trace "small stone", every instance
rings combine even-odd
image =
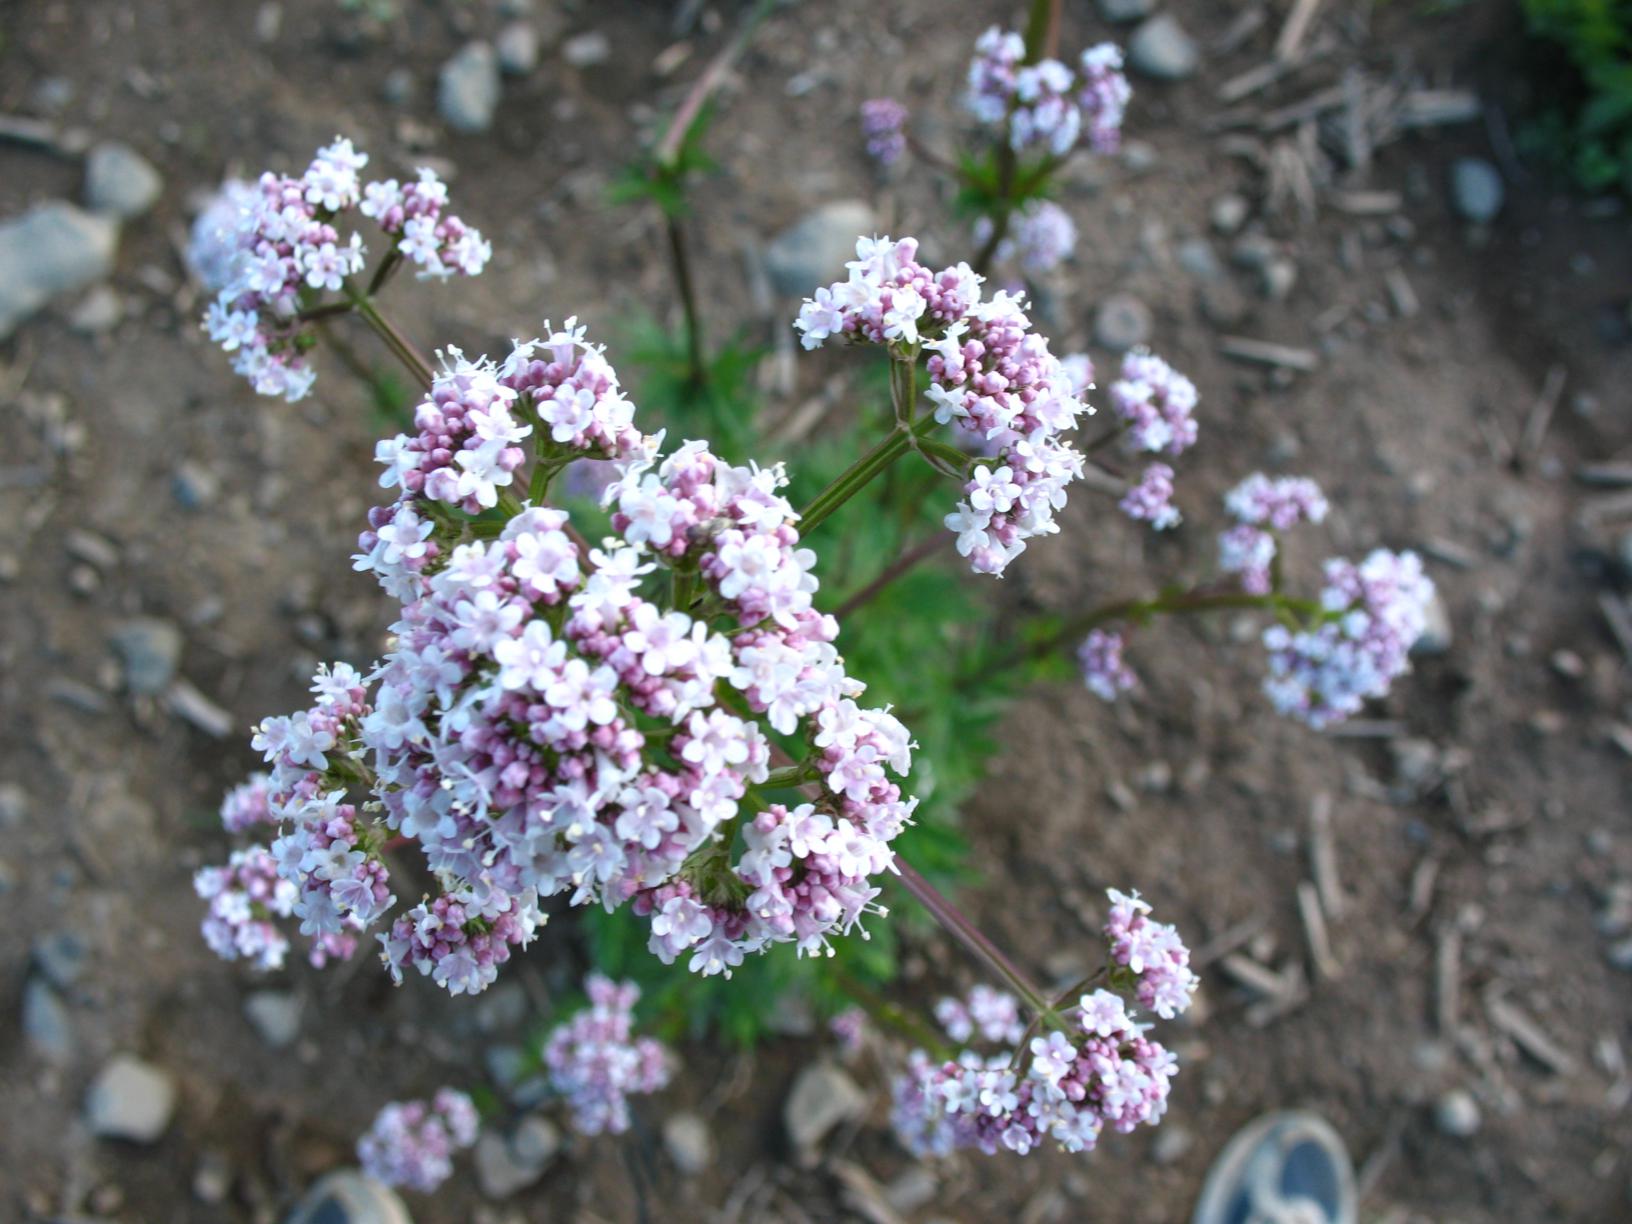
[[[1413,656],[1426,657],[1443,655],[1450,650],[1453,639],[1452,625],[1441,595],[1436,591],[1426,611],[1424,630],[1412,646],[1410,652]]]
[[[82,977],[88,958],[88,950],[83,940],[69,932],[53,932],[35,939],[31,949],[33,963],[52,985],[62,990],[70,990]]]
[[[20,784],[8,781],[0,783],[0,830],[16,829],[28,816],[29,803],[28,794]]]
[[[868,204],[859,200],[839,200],[822,205],[779,233],[765,248],[764,259],[766,270],[776,291],[787,297],[805,297],[819,287],[845,278],[845,263],[854,258],[858,237],[871,234],[875,227],[874,212]]]
[[[22,1031],[32,1051],[48,1061],[60,1065],[72,1061],[76,1046],[72,1016],[63,1000],[43,977],[33,975],[25,985],[22,1000]]]
[[[596,30],[573,36],[562,45],[562,56],[568,64],[579,69],[600,65],[610,59],[612,50],[610,39],[604,32]]]
[[[1152,1146],[1152,1160],[1159,1165],[1170,1165],[1180,1160],[1194,1146],[1194,1137],[1191,1132],[1181,1126],[1169,1123],[1158,1129],[1156,1138]]]
[[[231,1188],[232,1174],[230,1166],[224,1153],[214,1148],[208,1148],[203,1151],[195,1168],[192,1184],[193,1194],[199,1201],[208,1205],[218,1205],[225,1201]]]
[[[1606,950],[1606,956],[1613,967],[1624,971],[1632,971],[1632,937],[1607,945]]]
[[[124,304],[119,294],[108,285],[99,285],[92,288],[74,308],[68,317],[68,324],[72,330],[85,335],[97,335],[106,333],[118,325],[124,314]]]
[[[1154,169],[1158,162],[1159,158],[1154,146],[1143,140],[1128,140],[1123,143],[1120,156],[1124,168],[1132,175],[1142,175]]]
[[[867,1097],[846,1072],[831,1063],[819,1063],[809,1066],[800,1074],[784,1107],[784,1124],[795,1149],[802,1152],[813,1150],[836,1125],[861,1118],[867,1108]]]
[[[1175,252],[1176,261],[1181,269],[1198,282],[1209,282],[1219,280],[1224,274],[1224,269],[1211,243],[1204,238],[1192,238],[1179,243]]]
[[[105,1065],[89,1089],[86,1100],[86,1120],[93,1134],[106,1138],[124,1139],[139,1143],[156,1142],[168,1128],[175,1106],[176,1089],[168,1073],[129,1054],[118,1054]]]
[[[1491,163],[1483,159],[1467,157],[1455,160],[1451,172],[1453,202],[1459,214],[1469,221],[1478,224],[1489,223],[1501,210],[1505,197],[1505,188],[1499,172]]]
[[[219,481],[213,473],[201,465],[190,460],[185,460],[178,464],[172,476],[171,491],[177,502],[183,509],[191,511],[202,509],[213,501],[219,489]]]
[[[536,1183],[542,1176],[549,1161],[559,1146],[559,1136],[552,1124],[540,1117],[525,1120],[512,1140],[496,1129],[485,1129],[476,1143],[474,1158],[478,1185],[483,1195],[492,1199],[507,1198]],[[534,1128],[524,1136],[524,1131],[531,1124]],[[549,1139],[550,1133],[555,1135],[553,1145]]]
[[[273,1049],[282,1049],[291,1045],[299,1035],[302,1003],[294,993],[284,991],[264,990],[251,993],[244,1003],[245,1016],[264,1042]]]
[[[120,553],[116,545],[104,537],[82,529],[75,528],[63,533],[63,544],[70,556],[106,572],[117,566],[120,560]]]
[[[127,144],[109,141],[91,148],[86,161],[85,198],[89,207],[95,212],[123,219],[135,218],[149,211],[157,201],[163,190],[163,179],[157,170],[144,158]]]
[[[1420,794],[1435,784],[1442,778],[1442,754],[1431,740],[1413,737],[1405,737],[1390,741],[1389,748],[1393,760],[1396,781],[1408,794]]]
[[[1095,314],[1093,329],[1095,343],[1116,352],[1124,352],[1147,342],[1152,332],[1153,321],[1150,309],[1139,299],[1128,293],[1116,293],[1102,301]]]
[[[538,34],[535,25],[526,21],[515,21],[503,27],[496,40],[496,49],[500,66],[505,73],[518,77],[530,74],[538,64],[540,51]]]
[[[382,83],[382,96],[388,104],[397,107],[406,107],[413,101],[416,90],[416,80],[411,70],[402,66],[398,66],[387,73]]]
[[[1435,1105],[1434,1118],[1436,1126],[1442,1134],[1456,1138],[1469,1138],[1479,1131],[1482,1121],[1479,1106],[1471,1094],[1462,1089],[1453,1089],[1440,1096]]]
[[[670,1116],[663,1124],[663,1141],[670,1158],[680,1172],[688,1176],[695,1176],[709,1167],[713,1160],[714,1150],[712,1135],[706,1122],[695,1114],[679,1113]]]
[[[290,1215],[287,1224],[413,1224],[406,1206],[394,1191],[354,1169],[341,1169],[328,1174],[315,1184]]]
[[[1237,266],[1245,269],[1262,271],[1278,254],[1279,249],[1275,242],[1262,233],[1248,233],[1239,238],[1231,249],[1231,260]]]
[[[1098,0],[1098,7],[1101,17],[1109,23],[1129,23],[1141,20],[1149,16],[1155,8],[1155,0]]]
[[[528,1164],[545,1165],[559,1152],[562,1142],[561,1134],[556,1125],[543,1116],[534,1114],[524,1118],[517,1126],[510,1140],[511,1151],[518,1160]]]
[[[111,272],[118,239],[118,223],[110,217],[84,211],[63,201],[41,204],[20,217],[0,224],[0,341],[8,338],[18,325],[57,295],[76,291],[105,278]]]
[[[183,645],[182,633],[174,623],[157,618],[137,617],[118,623],[109,635],[110,642],[123,663],[126,687],[132,694],[154,696],[163,692],[175,676]]]
[[[1298,274],[1297,265],[1287,258],[1275,258],[1266,264],[1262,272],[1262,288],[1265,295],[1269,300],[1279,302],[1287,299],[1295,286]]]
[[[910,1214],[925,1206],[935,1198],[939,1188],[938,1180],[930,1169],[920,1164],[914,1164],[909,1166],[887,1184],[884,1190],[884,1197],[889,1206],[899,1213]]]
[[[1164,80],[1179,80],[1193,75],[1199,64],[1199,53],[1196,43],[1171,14],[1163,13],[1146,20],[1133,34],[1128,43],[1128,62],[1133,69],[1148,76]]]
[[[1236,233],[1247,220],[1250,210],[1249,202],[1243,197],[1234,193],[1227,193],[1216,198],[1212,203],[1210,209],[1210,218],[1212,226],[1220,233],[1230,235]]]
[[[444,64],[439,75],[438,105],[440,114],[450,127],[465,133],[485,132],[491,125],[501,92],[498,58],[493,48],[489,43],[477,41],[468,44]]]

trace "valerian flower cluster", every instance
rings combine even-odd
[[[1171,1052],[1147,1035],[1150,1026],[1137,1020],[1128,1000],[1168,1020],[1186,1009],[1197,984],[1187,951],[1173,927],[1149,920],[1149,906],[1139,898],[1114,891],[1104,932],[1109,954],[1104,986],[1081,995],[1074,1006],[1056,1012],[1057,1024],[1026,1040],[1015,998],[978,986],[965,1000],[943,999],[934,1011],[948,1038],[964,1050],[954,1058],[938,1058],[923,1049],[913,1050],[893,1089],[892,1123],[904,1146],[919,1156],[944,1156],[961,1149],[1026,1153],[1049,1141],[1072,1153],[1093,1149],[1104,1129],[1126,1132],[1162,1119],[1177,1063]]]
[[[1069,153],[1082,139],[1097,153],[1115,152],[1131,90],[1122,69],[1122,53],[1115,45],[1103,42],[1082,52],[1077,73],[1058,59],[1044,58],[1027,63],[1025,40],[1019,33],[991,26],[978,40],[968,74],[965,105],[978,121],[1004,131],[1009,146],[1018,153],[1036,146],[1059,158]]]
[[[394,179],[364,183],[360,173],[370,159],[342,137],[318,152],[299,178],[265,173],[257,184],[229,183],[196,223],[191,263],[215,296],[204,321],[210,337],[233,356],[234,367],[261,394],[297,401],[310,392],[316,374],[305,355],[314,341],[305,312],[328,294],[340,293],[365,265],[367,252],[361,232],[346,229],[354,212],[368,218],[387,236],[396,255],[416,265],[426,277],[479,274],[492,254],[481,234],[447,211],[447,187],[428,169],[406,185]]]

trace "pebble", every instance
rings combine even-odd
[[[93,211],[123,219],[135,218],[150,210],[162,194],[164,180],[154,166],[125,143],[109,141],[97,144],[89,152],[86,162],[85,201]]]
[[[191,460],[182,460],[172,473],[171,490],[176,501],[184,510],[195,511],[203,508],[214,500],[219,490],[219,481],[213,473],[201,465]]]
[[[1175,252],[1176,262],[1186,273],[1199,282],[1212,282],[1220,279],[1224,273],[1222,265],[1211,243],[1203,238],[1191,238],[1178,243]]]
[[[871,234],[875,227],[874,211],[865,201],[851,199],[829,202],[812,211],[774,237],[763,252],[766,270],[776,291],[786,297],[804,297],[818,287],[845,278],[845,262],[854,258],[858,236]]]
[[[77,983],[83,974],[88,958],[88,950],[83,940],[69,932],[53,932],[37,938],[32,945],[32,959],[35,966],[54,987],[68,991]]]
[[[195,1168],[192,1183],[193,1194],[199,1201],[208,1205],[218,1205],[225,1201],[231,1189],[232,1175],[230,1166],[224,1153],[214,1148],[205,1148]]]
[[[124,314],[124,304],[119,294],[106,284],[93,287],[73,309],[68,318],[69,327],[76,332],[85,335],[96,335],[106,333],[118,325]]]
[[[1481,1126],[1481,1110],[1472,1095],[1463,1089],[1452,1089],[1439,1097],[1434,1108],[1434,1118],[1436,1126],[1442,1134],[1456,1138],[1469,1138],[1478,1132]]]
[[[132,1140],[139,1143],[156,1142],[167,1128],[174,1112],[176,1092],[172,1078],[163,1070],[128,1054],[117,1054],[105,1064],[88,1091],[85,1105],[86,1119],[92,1133],[100,1137]]]
[[[1492,221],[1501,210],[1505,199],[1505,188],[1499,172],[1491,163],[1483,159],[1468,157],[1459,159],[1452,165],[1451,180],[1453,202],[1459,214],[1472,223],[1481,224]]]
[[[1426,611],[1424,630],[1409,651],[1413,656],[1428,657],[1443,655],[1450,650],[1453,640],[1452,624],[1441,595],[1436,591]]]
[[[499,63],[503,72],[517,77],[529,75],[537,66],[540,54],[539,39],[536,27],[528,21],[515,21],[503,27],[496,40],[496,49]]]
[[[898,1213],[909,1214],[925,1206],[935,1198],[939,1189],[939,1183],[933,1172],[921,1164],[910,1165],[883,1188],[886,1203]]]
[[[550,1160],[560,1146],[559,1131],[544,1118],[536,1116],[524,1120],[510,1138],[495,1128],[484,1130],[476,1144],[474,1156],[478,1185],[483,1195],[492,1199],[507,1198],[536,1183],[542,1176]]]
[[[29,802],[27,791],[18,783],[8,781],[0,783],[0,829],[13,829],[19,826],[28,816]]]
[[[273,1049],[282,1049],[291,1045],[299,1035],[302,1006],[300,999],[290,991],[264,990],[250,994],[244,1004],[244,1014],[264,1042]]]
[[[290,1215],[287,1224],[413,1224],[406,1206],[394,1191],[354,1169],[341,1169],[327,1174],[315,1184]]]
[[[562,54],[567,63],[576,68],[592,67],[603,63],[610,59],[612,49],[609,37],[603,31],[589,31],[569,39],[562,45]]]
[[[397,107],[405,107],[413,101],[416,90],[416,82],[412,71],[406,67],[398,66],[387,73],[382,84],[382,96],[388,104]]]
[[[784,1107],[784,1124],[795,1150],[811,1151],[836,1125],[859,1118],[867,1109],[867,1097],[846,1072],[831,1063],[817,1063],[806,1068],[797,1079]]]
[[[1159,1165],[1168,1165],[1178,1162],[1194,1145],[1194,1136],[1190,1131],[1172,1123],[1159,1127],[1151,1152],[1153,1161]]]
[[[438,107],[442,117],[449,126],[460,132],[475,133],[486,131],[491,125],[500,95],[499,59],[490,44],[478,41],[469,43],[444,64],[439,75]]]
[[[694,1113],[676,1113],[666,1119],[663,1125],[663,1141],[670,1158],[681,1173],[690,1176],[698,1175],[712,1164],[714,1155],[713,1139],[708,1124]]]
[[[1210,219],[1212,226],[1222,234],[1231,235],[1238,231],[1247,220],[1250,210],[1249,202],[1243,197],[1234,193],[1227,193],[1216,198],[1212,203],[1210,209]]]
[[[126,687],[132,694],[154,696],[163,692],[174,678],[182,650],[183,640],[181,630],[171,622],[152,617],[136,617],[117,623],[109,635],[109,640],[123,665]]]
[[[0,341],[9,337],[17,326],[57,295],[80,290],[106,277],[111,272],[118,239],[118,223],[109,217],[81,210],[68,202],[52,201],[38,206],[20,217],[0,224]]]
[[[1133,69],[1148,76],[1164,80],[1181,80],[1193,74],[1199,65],[1199,50],[1194,40],[1171,14],[1163,13],[1146,20],[1133,34],[1128,43],[1128,62]]]
[[[22,1031],[31,1049],[42,1058],[59,1065],[71,1062],[76,1048],[73,1020],[66,1004],[43,976],[31,976],[24,988],[22,999]]]
[[[1128,23],[1141,20],[1149,16],[1155,9],[1155,0],[1098,0],[1098,10],[1103,19],[1112,23]]]
[[[1287,299],[1295,286],[1298,274],[1297,265],[1287,258],[1276,258],[1269,261],[1262,270],[1262,286],[1264,294],[1269,300],[1279,302]]]
[[[1095,314],[1093,329],[1095,343],[1104,348],[1117,352],[1122,352],[1146,343],[1152,333],[1153,321],[1150,309],[1138,298],[1126,293],[1116,293],[1101,302]]]

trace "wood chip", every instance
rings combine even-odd
[[[1632,612],[1629,612],[1624,601],[1617,595],[1606,591],[1599,594],[1600,609],[1627,661],[1632,662]]]
[[[1420,311],[1420,303],[1410,279],[1402,268],[1391,268],[1385,275],[1385,285],[1388,291],[1393,309],[1398,317],[1404,319],[1414,318]]]
[[[1318,355],[1314,351],[1244,337],[1226,336],[1220,339],[1220,350],[1224,355],[1243,361],[1308,372],[1315,370],[1319,363]]]
[[[1388,739],[1403,737],[1410,730],[1405,723],[1397,720],[1371,719],[1349,719],[1326,728],[1325,734],[1333,738]]]
[[[1437,880],[1441,866],[1440,860],[1434,854],[1427,854],[1418,863],[1413,871],[1409,887],[1408,916],[1413,926],[1421,922],[1432,908]]]
[[[1525,1053],[1535,1061],[1556,1074],[1569,1075],[1574,1071],[1575,1060],[1543,1031],[1533,1019],[1494,990],[1486,993],[1486,1010],[1492,1024],[1511,1039]]]
[[[1219,968],[1239,984],[1265,998],[1277,999],[1286,995],[1291,985],[1283,974],[1238,951],[1225,956],[1219,962]]]
[[[1243,947],[1267,926],[1267,915],[1257,914],[1231,926],[1193,952],[1191,959],[1192,966],[1198,970]]]
[[[171,712],[212,738],[223,739],[233,730],[234,723],[231,714],[206,696],[185,679],[178,679],[165,691],[163,702]]]
[[[1455,541],[1442,537],[1435,536],[1427,539],[1422,543],[1421,550],[1431,558],[1459,569],[1470,569],[1476,567],[1480,560],[1479,555],[1473,550]]]
[[[846,1205],[860,1217],[872,1224],[905,1224],[904,1218],[888,1204],[882,1187],[864,1168],[848,1160],[835,1159],[828,1162],[828,1166],[842,1184],[842,1197]]]
[[[1310,864],[1314,882],[1326,916],[1335,921],[1341,917],[1345,907],[1345,901],[1339,881],[1335,844],[1331,824],[1333,801],[1330,792],[1320,792],[1313,799],[1309,814],[1310,836]]]
[[[1241,11],[1214,43],[1214,52],[1221,56],[1229,54],[1247,42],[1266,23],[1267,17],[1264,5],[1254,5]]]
[[[1460,1021],[1460,963],[1462,936],[1460,928],[1455,923],[1449,923],[1438,932],[1435,950],[1435,1021],[1437,1030],[1445,1037],[1453,1036]]]
[[[1308,1002],[1310,996],[1305,976],[1300,966],[1295,963],[1289,966],[1283,977],[1284,989],[1280,997],[1266,999],[1249,1007],[1244,1014],[1249,1026],[1260,1028],[1298,1009]]]
[[[1352,216],[1368,217],[1389,215],[1400,211],[1403,206],[1403,198],[1400,192],[1383,190],[1363,190],[1341,191],[1328,192],[1324,202],[1335,211]]]
[[[1542,388],[1527,417],[1521,437],[1519,449],[1521,456],[1528,458],[1533,457],[1540,447],[1560,399],[1567,379],[1565,366],[1555,364],[1548,371]]]
[[[1341,967],[1333,954],[1318,892],[1310,881],[1300,881],[1297,891],[1298,906],[1312,963],[1317,977],[1330,980],[1341,976]]]
[[[1595,526],[1632,517],[1632,491],[1595,498],[1580,511],[1579,518],[1585,526]]]
[[[1469,90],[1441,90],[1423,89],[1409,92],[1402,98],[1394,121],[1402,128],[1422,128],[1473,121],[1481,117],[1482,112],[1478,96]]]
[[[1296,57],[1322,0],[1294,0],[1292,8],[1278,35],[1275,47],[1275,56],[1282,61],[1290,61]]]
[[[1344,85],[1338,84],[1316,92],[1295,103],[1264,115],[1258,122],[1259,129],[1267,134],[1293,127],[1343,105],[1346,99]]]
[[[1576,470],[1575,479],[1582,484],[1598,487],[1615,488],[1632,487],[1632,463],[1612,463],[1607,463],[1583,465]]]

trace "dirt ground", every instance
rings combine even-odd
[[[1333,1120],[1364,1167],[1365,1219],[1475,1222],[1627,1219],[1632,975],[1623,892],[1632,887],[1627,660],[1600,607],[1632,583],[1625,495],[1579,479],[1581,466],[1631,459],[1627,214],[1509,161],[1515,33],[1505,5],[1320,5],[1307,64],[1230,107],[1216,91],[1269,58],[1284,6],[1168,3],[1203,47],[1201,71],[1174,85],[1137,79],[1127,154],[1076,172],[1066,198],[1082,233],[1077,256],[1045,300],[1057,349],[1088,347],[1096,304],[1122,290],[1152,308],[1151,342],[1202,388],[1202,443],[1182,466],[1179,500],[1197,527],[1156,541],[1128,530],[1086,491],[1004,584],[1010,605],[1065,610],[1208,562],[1217,495],[1258,467],[1310,474],[1329,492],[1333,552],[1402,545],[1424,550],[1448,611],[1452,638],[1349,736],[1321,736],[1272,718],[1256,690],[1257,651],[1238,624],[1171,627],[1134,643],[1144,691],[1115,709],[1072,687],[1037,690],[1019,704],[965,827],[990,874],[969,904],[1039,976],[1068,977],[1106,885],[1139,886],[1207,959],[1202,1013],[1175,1035],[1184,1069],[1165,1125],[1082,1158],[966,1159],[932,1170],[921,1202],[888,1215],[916,1175],[887,1134],[885,1099],[808,1169],[789,1159],[781,1103],[816,1043],[789,1037],[744,1057],[691,1046],[683,1072],[625,1140],[581,1144],[522,1196],[484,1205],[468,1174],[413,1208],[419,1220],[1185,1220],[1210,1159],[1238,1126],[1266,1109],[1308,1105]],[[16,0],[0,7],[0,114],[45,115],[137,146],[166,176],[161,205],[124,231],[113,281],[124,318],[96,335],[69,326],[76,301],[58,302],[0,351],[0,781],[10,784],[0,819],[0,1219],[277,1220],[315,1174],[339,1163],[383,1100],[482,1077],[479,1050],[564,979],[559,933],[528,956],[513,991],[475,1006],[362,969],[278,976],[304,1003],[299,1040],[275,1051],[246,1022],[242,1002],[267,983],[212,958],[199,939],[190,872],[224,854],[214,806],[254,761],[244,734],[217,740],[153,701],[125,696],[107,635],[125,617],[157,615],[183,628],[182,676],[244,726],[295,706],[318,658],[370,656],[386,609],[346,561],[372,490],[372,419],[336,368],[300,406],[256,400],[197,333],[198,303],[176,254],[197,193],[230,171],[296,167],[338,129],[396,172],[428,158],[449,170],[460,211],[494,240],[496,265],[478,281],[403,296],[415,335],[480,351],[574,313],[607,339],[633,308],[672,308],[653,217],[603,203],[607,182],[740,16],[721,3],[677,36],[673,6],[632,0],[532,5],[541,29],[610,35],[612,59],[578,71],[550,47],[530,77],[510,79],[492,132],[456,138],[435,117],[435,69],[463,42],[503,23],[495,4],[411,0],[382,28],[322,0],[231,6],[205,0]],[[950,131],[953,99],[973,37],[1016,5],[830,0],[780,8],[727,89],[713,145],[723,168],[698,197],[702,295],[720,334],[737,323],[768,336],[791,315],[754,307],[743,255],[824,199],[871,198],[887,230],[920,233],[948,254],[959,245],[923,169],[878,181],[855,134],[858,101],[889,90]],[[1487,106],[1473,122],[1400,135],[1299,203],[1269,186],[1300,125],[1261,134],[1261,119],[1346,79],[1357,85],[1480,88]],[[140,1149],[92,1139],[81,1117],[86,1084],[113,1052],[135,1051],[178,1077],[178,1117],[161,1143]],[[67,993],[73,1049],[57,1064],[29,1049],[18,1020],[35,940],[68,932],[86,946],[86,969]],[[79,161],[0,142],[0,218],[79,191]],[[1238,192],[1296,282],[1271,299],[1209,221],[1214,200]],[[1509,179],[1505,210],[1485,229],[1453,211],[1448,167],[1466,153],[1496,159]],[[1329,850],[1341,896],[1324,973],[1310,957],[1297,899]],[[656,1137],[663,1116],[683,1107],[706,1118],[718,1151],[702,1175],[681,1177]],[[1315,369],[1288,374],[1226,358],[1224,332],[1313,350]],[[1448,1134],[1435,1108],[1454,1089],[1472,1094],[1482,1121],[1475,1135]],[[1067,0],[1066,48],[1113,34],[1086,0]],[[1240,985],[1233,955],[1286,975],[1279,1004]],[[908,958],[913,973],[968,972],[945,948]],[[821,359],[801,359],[793,405],[818,391]],[[1188,264],[1205,238],[1224,268],[1202,283]],[[387,75],[404,68],[413,86],[405,105],[386,101]],[[229,1184],[224,1202],[199,1193],[200,1170]],[[1398,193],[1367,216],[1356,192]],[[1243,12],[1268,18],[1231,47]]]

